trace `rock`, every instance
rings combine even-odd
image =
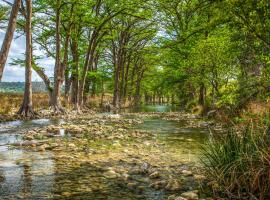
[[[41,152],[43,152],[47,150],[43,147],[41,146],[36,149]]]
[[[141,170],[137,168],[133,169],[132,168],[129,172],[129,174],[133,174],[134,175],[142,173],[141,172]]]
[[[159,172],[156,171],[152,173],[148,176],[152,179],[159,178],[160,176]]]
[[[76,148],[76,145],[74,143],[70,143],[69,145],[68,143],[68,147],[72,148]]]
[[[211,110],[207,113],[207,117],[210,118],[215,117],[215,116],[217,112],[217,110]]]
[[[192,172],[188,170],[182,170],[182,172],[181,173],[186,176],[191,176],[192,174]]]
[[[47,133],[47,132],[43,134],[45,136],[49,138],[55,137],[55,134],[53,133]]]
[[[113,169],[109,169],[109,171],[105,172],[104,175],[106,178],[113,179],[119,177],[119,174],[114,171]]]
[[[150,167],[150,165],[149,164],[145,162],[146,163],[143,163],[140,169],[141,173],[145,174],[146,172],[147,174]]]
[[[26,141],[12,144],[12,145],[17,146],[34,146],[38,144],[38,142],[34,140],[30,140],[32,141]]]
[[[131,152],[129,150],[125,149],[122,151],[127,154],[130,154]]]
[[[203,175],[196,175],[198,174],[194,175],[194,179],[200,181],[204,180],[206,177]]]
[[[172,195],[168,197],[168,200],[188,200],[186,198],[179,196],[177,197],[176,195]]]
[[[26,135],[22,138],[25,140],[26,140],[30,141],[34,139],[34,136],[32,135]]]
[[[119,128],[118,131],[120,132],[124,132],[126,130],[122,128]]]
[[[167,181],[163,180],[161,181],[157,181],[151,184],[150,183],[150,187],[157,189],[155,190],[161,189],[165,187],[167,183]]]
[[[129,178],[130,177],[129,174],[125,173],[121,175],[123,176],[122,177],[124,181],[127,181]]]
[[[209,122],[201,122],[199,125],[199,126],[204,127],[208,127],[212,124]]]
[[[40,146],[36,149],[39,151],[44,151],[50,148],[51,147],[47,144],[44,144]]]
[[[177,198],[176,195],[170,195],[167,200],[175,200]]]
[[[5,181],[5,176],[1,174],[0,175],[0,183]]]
[[[63,192],[62,194],[63,196],[68,197],[72,195],[70,192]]]
[[[51,149],[53,149],[60,146],[58,143],[51,143],[50,146]]]
[[[175,200],[188,200],[185,198],[180,196],[180,197],[175,198]]]
[[[173,179],[171,181],[170,179],[168,183],[165,188],[165,189],[171,191],[176,191],[180,189],[180,185],[178,181]]]
[[[137,189],[139,193],[141,193],[145,190],[145,186],[138,186]]]
[[[112,145],[115,147],[121,147],[122,146],[119,141],[114,141]]]
[[[111,114],[107,116],[110,118],[113,119],[120,119],[122,117],[118,114]]]
[[[137,184],[133,182],[131,182],[127,184],[127,187],[131,189],[132,189],[137,186]]]
[[[151,142],[147,141],[146,140],[143,144],[147,146],[150,146],[151,144]]]
[[[180,195],[188,200],[198,200],[199,198],[197,192],[198,191],[187,191],[189,192],[185,192]]]

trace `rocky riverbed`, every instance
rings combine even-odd
[[[4,199],[38,199],[148,199],[169,199],[173,200],[198,199],[206,199],[207,195],[201,192],[201,187],[207,183],[202,171],[199,160],[200,143],[208,137],[207,127],[212,124],[204,122],[197,116],[183,113],[148,113],[115,115],[111,114],[99,114],[91,113],[77,116],[68,115],[61,123],[54,125],[49,125],[25,131],[19,140],[8,145],[8,152],[18,152],[25,156],[17,155],[8,160],[0,156],[0,196]],[[14,191],[3,191],[16,181],[16,176],[20,176],[21,185]],[[13,175],[7,175],[8,170],[13,169],[21,172]],[[40,188],[39,183],[35,183],[36,179],[43,182],[45,189]],[[11,166],[2,166],[5,160]]]

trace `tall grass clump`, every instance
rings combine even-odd
[[[239,133],[234,130],[229,131],[228,133],[221,138],[216,138],[206,143],[203,148],[203,154],[202,159],[206,173],[210,181],[216,186],[212,188],[214,193],[217,195],[225,196],[230,199],[270,199],[270,136],[264,132],[263,134],[253,132],[249,127]]]

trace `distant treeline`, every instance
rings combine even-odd
[[[12,92],[16,93],[20,92],[22,93],[24,92],[25,84],[24,82],[0,82],[0,92]],[[32,82],[33,86],[33,92],[47,92],[45,84],[42,82]]]

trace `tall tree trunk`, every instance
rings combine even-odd
[[[137,79],[136,84],[136,88],[134,100],[134,105],[137,106],[140,104],[141,100],[141,94],[140,96],[141,90],[141,81],[143,77],[145,70],[145,68],[144,70],[142,66],[141,70],[138,71]]]
[[[97,45],[97,35],[98,33],[94,30],[91,36],[88,47],[86,58],[83,70],[81,79],[79,85],[79,105],[82,106],[84,105],[83,99],[85,87],[87,77],[87,73],[90,67],[91,68],[93,65],[94,59],[94,55]]]
[[[71,51],[73,59],[73,73],[72,78],[73,76],[72,83],[72,99],[73,109],[79,112],[80,112],[79,97],[79,59],[78,48],[78,44],[76,40],[78,38],[75,38],[71,43]]]
[[[202,83],[200,84],[199,95],[199,102],[198,100],[199,105],[204,107],[205,105],[205,87],[204,83]]]
[[[127,53],[123,52],[123,59],[121,65],[120,81],[120,104],[123,105],[124,90],[125,72],[126,56],[125,54]]]
[[[50,103],[52,108],[53,108],[54,112],[59,113],[60,113],[64,112],[63,108],[62,108],[60,99],[61,91],[62,74],[61,71],[61,51],[60,53],[61,48],[61,44],[60,27],[61,24],[60,11],[61,0],[57,0],[56,3],[56,53],[55,60],[54,79],[54,86],[52,102]]]
[[[101,88],[102,92],[101,97],[100,107],[103,108],[104,100],[105,93],[104,88],[104,82],[102,78],[101,83]]]
[[[19,114],[25,117],[33,117],[35,114],[33,110],[32,95],[32,47],[32,30],[31,32],[32,27],[31,23],[32,13],[32,0],[26,0],[26,11],[27,9],[26,18],[26,25],[25,29],[26,33],[26,56],[25,81],[24,100],[18,112],[18,114]]]
[[[124,83],[124,87],[123,91],[124,89],[123,94],[124,104],[126,103],[126,99],[127,95],[128,85],[129,71],[131,59],[130,55],[128,58],[126,69]]]
[[[120,72],[120,66],[118,65],[117,64],[114,78],[114,90],[113,101],[113,105],[115,108],[119,108],[120,104],[119,106],[120,98],[119,82]]]
[[[91,97],[95,97],[96,96],[97,84],[97,78],[95,77],[93,77],[92,82],[92,86]],[[93,70],[93,72],[97,72],[99,59],[99,55],[100,54],[96,53],[94,61]]]
[[[120,83],[121,73],[124,66],[124,58],[125,50],[124,52],[125,42],[125,36],[126,36],[125,32],[121,32],[120,34],[119,43],[119,48],[116,56],[117,56],[115,69],[114,76],[114,90],[113,101],[113,105],[116,109],[120,108],[121,98],[121,94],[120,87],[121,87]]]
[[[21,5],[21,0],[14,0],[13,6],[12,7],[11,14],[9,20],[8,27],[6,32],[5,37],[3,41],[0,53],[0,82],[2,79],[4,69],[7,59],[9,51],[13,37],[16,26],[18,13]]]
[[[90,87],[92,82],[91,77],[87,76],[85,83],[84,92],[83,97],[83,101],[85,105],[87,102],[88,97],[90,92]],[[90,70],[92,70],[91,68]]]
[[[72,80],[73,79],[68,76],[70,76],[69,73],[70,73],[68,68],[67,70],[66,68],[65,73],[65,87],[64,92],[66,104],[68,104],[69,100],[70,100],[69,97]]]

